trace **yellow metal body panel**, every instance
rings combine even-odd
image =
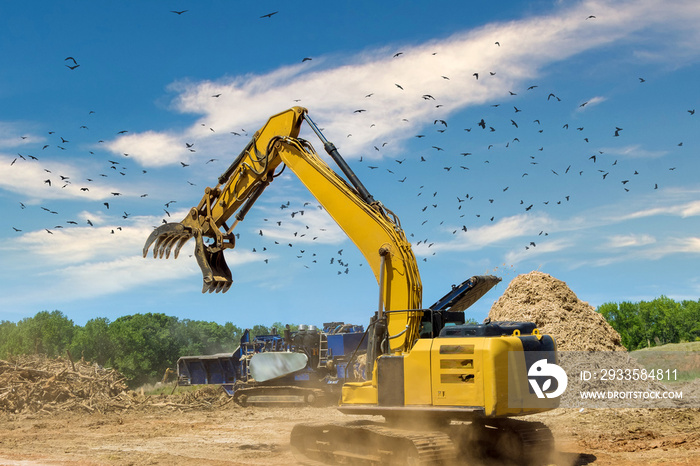
[[[556,407],[556,401],[545,400],[536,407],[524,408],[518,407],[524,405],[533,406],[533,394],[529,393],[525,355],[521,339],[513,336],[479,337],[419,339],[409,353],[403,355],[404,371],[404,407],[437,407],[441,408],[482,407],[486,417],[516,416],[546,411]],[[377,403],[377,385],[374,379],[363,384],[344,384],[341,405],[365,405]],[[528,403],[522,403],[527,398]]]
[[[365,382],[347,382],[343,384],[341,394],[342,404],[376,405],[378,404],[378,393],[375,381],[367,381]]]
[[[405,405],[432,405],[432,383],[430,375],[432,366],[431,359],[431,355],[432,339],[419,339],[410,352],[404,356],[404,383]]]

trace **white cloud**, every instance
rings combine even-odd
[[[537,236],[542,230],[551,231],[554,226],[553,220],[543,212],[538,214],[522,214],[504,218],[491,225],[484,226],[473,229],[468,229],[465,233],[460,227],[451,240],[444,242],[422,243],[414,247],[415,255],[423,257],[436,252],[469,251],[477,250],[500,243],[506,242],[515,238]]]
[[[676,37],[698,36],[696,25],[700,17],[700,9],[694,1],[666,2],[648,0],[642,1],[611,2],[591,1],[564,7],[554,14],[505,23],[491,24],[473,31],[419,45],[402,47],[403,55],[394,59],[389,48],[365,51],[349,57],[323,57],[315,61],[283,67],[263,75],[246,75],[212,81],[174,83],[170,89],[179,93],[172,105],[179,112],[201,115],[198,121],[181,134],[148,132],[126,136],[110,143],[110,149],[118,153],[128,152],[144,164],[159,165],[178,162],[184,155],[184,138],[197,138],[199,147],[206,147],[215,153],[230,149],[230,131],[256,130],[271,116],[300,100],[299,105],[307,106],[316,122],[326,128],[329,139],[338,142],[342,154],[351,155],[390,139],[402,141],[435,117],[435,103],[442,103],[441,118],[467,106],[480,104],[529,84],[548,65],[588,50],[625,41],[645,44],[644,36],[657,29],[667,35],[665,61],[679,53],[671,45]],[[690,42],[683,54],[697,54],[700,41]],[[402,149],[400,142],[389,146],[388,154]],[[605,97],[597,96],[589,100],[589,106],[603,101]],[[596,19],[585,20],[592,10],[596,12]],[[423,100],[425,94],[431,94],[436,100]],[[494,77],[488,73],[493,70],[500,70]],[[364,113],[353,113],[358,109],[365,109]],[[675,24],[670,32],[667,24]]]
[[[530,244],[509,252],[505,254],[504,262],[511,264],[518,264],[525,260],[534,260],[549,253],[550,257],[557,257],[550,254],[555,253],[559,253],[575,246],[576,242],[571,239],[556,239],[539,242],[540,241],[535,242],[535,246]]]
[[[670,152],[666,150],[651,150],[644,148],[638,144],[632,145],[618,147],[602,147],[600,150],[609,156],[614,155],[622,156],[632,158],[658,158],[666,155]]]
[[[596,96],[594,97],[589,99],[581,103],[577,109],[577,111],[582,111],[602,103],[606,101],[608,99],[602,96]]]
[[[181,161],[187,158],[188,152],[184,143],[177,137],[171,134],[152,131],[148,131],[143,133],[124,135],[106,144],[107,149],[116,154],[127,154],[144,166],[161,166]]]
[[[644,234],[631,234],[627,235],[615,235],[608,238],[605,248],[623,248],[644,246],[655,243],[656,239],[652,235]]]
[[[634,219],[662,215],[673,215],[683,217],[697,216],[700,215],[700,201],[692,201],[680,204],[663,206],[640,210],[622,216],[620,220]]]
[[[87,164],[71,164],[54,160],[49,160],[38,162],[28,158],[24,160],[18,157],[0,154],[0,188],[20,194],[35,202],[42,199],[60,199],[99,200],[112,197],[111,193],[120,191],[125,195],[130,195],[129,190],[119,189],[99,178],[91,182],[85,180],[93,174],[87,175]]]
[[[45,137],[33,134],[33,126],[31,123],[23,122],[6,122],[0,121],[0,147],[5,148],[10,148],[21,147],[27,145],[40,143],[44,141]]]

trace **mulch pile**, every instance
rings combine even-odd
[[[24,355],[15,357],[8,361],[0,360],[0,412],[15,414],[24,413],[53,413],[58,411],[109,412],[146,408],[181,410],[216,408],[229,403],[231,399],[218,386],[204,387],[199,390],[171,395],[145,396],[143,392],[129,390],[122,375],[114,369],[106,369],[82,360],[74,363],[65,358],[49,358],[43,355]]]
[[[627,351],[621,343],[621,337],[591,305],[579,299],[573,291],[562,281],[555,278],[548,274],[537,271],[515,277],[511,282],[500,299],[492,307],[488,316],[492,321],[526,321],[536,323],[541,333],[552,335],[556,338],[558,350],[563,351]]]
[[[580,399],[580,391],[597,390],[627,392],[663,391],[668,389],[662,383],[650,378],[643,380],[628,380],[615,377],[611,380],[600,380],[603,371],[614,371],[624,376],[627,370],[641,372],[644,368],[630,355],[622,344],[620,334],[588,303],[579,299],[566,283],[545,273],[534,271],[514,278],[500,299],[492,306],[488,317],[493,321],[526,321],[536,323],[540,333],[551,335],[556,339],[560,365],[566,370],[568,377],[568,387],[561,400],[561,405],[568,407],[638,407],[642,406],[663,407],[679,407],[684,404],[678,400],[651,400],[647,402],[636,399],[584,400]],[[581,371],[597,372],[598,379],[582,380]]]

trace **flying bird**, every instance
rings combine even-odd
[[[270,18],[274,15],[278,13],[278,11],[274,11],[276,12],[273,12],[260,16],[260,18]]]
[[[190,10],[186,10],[176,11],[171,10],[172,13],[179,15],[181,15],[186,12]]]

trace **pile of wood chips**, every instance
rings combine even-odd
[[[492,307],[488,316],[493,321],[526,321],[536,323],[541,333],[556,337],[558,350],[563,351],[627,351],[621,342],[620,334],[588,303],[579,299],[566,283],[545,273],[534,271],[514,278],[499,300]]]
[[[131,403],[124,377],[115,370],[107,369],[82,361],[72,363],[69,359],[59,358],[52,359],[42,355],[25,355],[15,357],[8,361],[0,360],[0,411],[13,413],[28,412],[51,412],[59,410],[83,410],[87,412],[103,412],[126,408]]]

